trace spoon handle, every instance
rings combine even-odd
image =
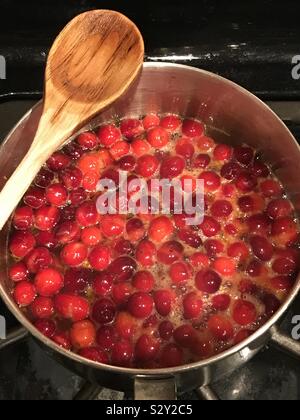
[[[22,161],[13,174],[7,182],[4,187],[0,193],[0,230],[1,230],[31,184],[36,175],[39,171],[41,166],[43,163],[40,158],[33,156],[32,151],[29,151]]]

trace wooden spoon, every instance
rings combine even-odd
[[[144,53],[144,44],[142,36],[137,28],[128,18],[117,12],[105,10],[94,10],[78,16],[67,25],[55,41],[50,51],[47,63],[45,78],[45,88],[43,112],[35,138],[27,154],[6,184],[0,194],[0,230],[2,228],[32,182],[41,167],[54,151],[60,148],[68,138],[100,112],[119,98],[127,89],[138,75],[143,63]]]

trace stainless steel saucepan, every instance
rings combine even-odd
[[[296,141],[285,125],[281,121],[265,104],[247,91],[235,84],[214,74],[193,68],[179,65],[146,63],[140,78],[132,88],[121,100],[90,123],[88,127],[93,127],[118,115],[138,115],[150,112],[173,112],[184,116],[200,118],[210,127],[216,140],[230,144],[247,143],[258,149],[285,187],[300,215],[300,149]],[[286,312],[299,291],[300,285],[300,275],[288,298],[281,308],[271,319],[246,341],[208,360],[193,364],[169,369],[147,370],[130,369],[103,365],[84,359],[59,347],[38,332],[18,308],[11,297],[10,288],[7,272],[7,246],[8,225],[0,234],[0,293],[7,306],[24,327],[55,357],[62,363],[90,381],[109,388],[124,391],[135,391],[138,399],[174,399],[176,391],[180,393],[206,385],[246,363],[266,345],[270,340],[300,357],[300,344],[281,334],[275,326]],[[41,112],[41,102],[16,125],[7,137],[0,150],[0,186],[1,188],[22,159],[32,142]]]

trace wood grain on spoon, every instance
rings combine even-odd
[[[144,46],[143,39],[138,29],[128,18],[117,12],[104,10],[95,10],[80,15],[71,21],[60,34],[54,43],[48,56],[45,78],[45,88],[43,112],[36,135],[26,156],[6,184],[0,194],[0,230],[2,228],[25,193],[41,167],[54,151],[61,147],[68,138],[95,116],[119,98],[128,88],[138,75],[143,63],[144,53]]]

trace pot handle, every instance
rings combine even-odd
[[[168,378],[154,379],[142,377],[136,377],[134,381],[134,400],[166,401],[165,400],[173,401],[177,400],[177,389],[176,382],[175,378],[171,377]]]
[[[293,357],[300,358],[300,342],[295,340],[288,335],[280,331],[278,327],[274,326],[271,331],[272,336],[271,339],[271,345],[272,345],[281,351],[293,356]]]

